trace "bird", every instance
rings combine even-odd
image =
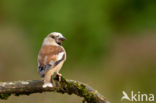
[[[60,82],[61,80],[61,78],[62,74],[60,73],[59,72],[63,65],[66,60],[66,52],[63,46],[62,45],[63,41],[67,39],[60,33],[58,32],[53,32],[49,34],[48,34],[44,39],[40,50],[38,56],[38,72],[40,75],[44,83],[43,83],[42,87],[44,88],[49,87],[53,87],[52,80],[52,76],[56,73],[58,75],[59,79]]]

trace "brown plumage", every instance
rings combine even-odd
[[[52,45],[48,46],[49,45],[44,45],[41,49],[39,55],[39,61],[40,65],[44,65],[49,64],[51,60],[56,61],[57,61],[57,59],[56,55],[60,53],[61,52],[63,52],[63,48],[59,46]],[[44,59],[47,57],[47,60]],[[46,64],[45,62],[46,60]]]

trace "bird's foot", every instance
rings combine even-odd
[[[49,87],[53,87],[53,84],[51,83],[44,83],[42,87],[44,88]]]
[[[58,77],[59,81],[61,81],[61,78],[62,74],[58,73],[57,74],[59,78]]]

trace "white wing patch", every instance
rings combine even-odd
[[[58,61],[59,61],[64,57],[62,56],[66,53],[63,52],[58,53],[56,56],[55,54],[56,58],[56,61],[52,60],[48,63],[52,66],[52,67],[56,65]]]
[[[54,66],[55,62],[56,61],[51,60],[49,64],[53,66]]]
[[[57,56],[57,61],[61,60],[64,54],[64,52],[60,52]]]

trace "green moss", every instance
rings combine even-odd
[[[91,99],[93,99],[91,94],[90,94],[86,88],[86,86],[78,83],[75,83],[75,84],[79,90],[79,94],[84,97],[86,101],[90,102],[94,100]]]
[[[7,93],[4,94],[0,94],[0,99],[6,99],[4,100],[8,99],[9,96],[11,96],[11,94],[5,94]]]
[[[84,97],[85,101],[89,102],[90,103],[94,103],[94,98],[93,100],[94,93],[96,96],[97,91],[96,90],[93,94],[89,93],[89,92],[86,87],[85,85],[81,84],[78,82],[72,80],[71,82],[71,80],[67,81],[62,75],[61,79],[61,83],[63,87],[63,90],[62,91],[67,93],[70,94],[74,93],[80,96]],[[58,77],[57,76],[53,79],[58,80]],[[60,87],[58,91],[57,89],[57,91],[61,92]]]
[[[95,95],[99,92],[96,90],[92,93]]]

